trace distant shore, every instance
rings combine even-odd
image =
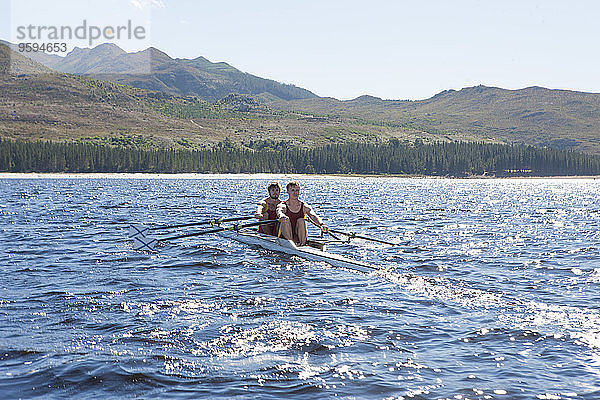
[[[485,180],[498,179],[525,179],[529,180],[534,179],[540,180],[567,179],[579,180],[583,179],[592,180],[600,179],[600,176],[511,176],[499,177],[482,175],[482,176],[451,177],[443,176],[407,175],[378,175],[356,174],[271,174],[264,173],[258,174],[213,174],[191,173],[168,174],[162,173],[22,173],[0,172],[0,179],[220,179],[226,178],[233,179],[264,179],[264,180],[308,178],[323,179],[349,179],[372,178],[394,178],[417,179],[446,179],[469,180],[481,179]]]

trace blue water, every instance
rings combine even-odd
[[[600,391],[600,180],[465,180],[373,178],[301,178],[302,195],[330,225],[400,243],[396,248],[358,240],[352,243],[329,248],[380,267],[380,271],[364,274],[257,249],[210,234],[163,245],[157,253],[134,252],[126,231],[129,223],[180,223],[212,217],[250,214],[266,191],[267,177],[218,176],[195,178],[0,178],[0,398],[173,398],[250,399],[599,399]]]

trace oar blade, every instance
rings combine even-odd
[[[129,228],[129,238],[141,237],[145,237],[149,232],[149,228],[146,227],[142,225],[136,224],[131,224]]]
[[[158,241],[157,239],[146,237],[142,235],[138,235],[133,237],[133,249],[136,251],[154,251],[156,245]]]

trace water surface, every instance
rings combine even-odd
[[[600,399],[600,254],[600,180],[466,180],[379,178],[300,178],[303,196],[331,226],[398,242],[397,248],[360,241],[329,248],[381,268],[370,275],[265,251],[211,235],[166,244],[156,253],[135,252],[127,238],[128,223],[173,224],[214,217],[251,214],[272,177],[224,176],[172,178],[62,177],[0,178],[0,379],[1,398],[146,398],[301,399],[324,398],[359,399]]]

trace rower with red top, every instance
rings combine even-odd
[[[300,189],[299,183],[295,181],[291,181],[287,185],[288,200],[279,204],[277,208],[277,216],[280,221],[281,235],[288,240],[293,240],[298,246],[305,246],[308,236],[306,222],[307,219],[319,227],[323,232],[327,232],[328,228],[310,206],[299,199]]]

